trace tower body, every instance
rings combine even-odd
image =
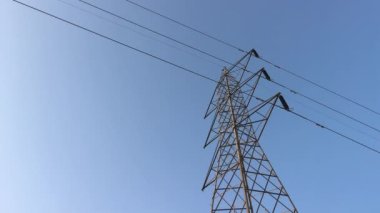
[[[203,188],[213,187],[211,207],[211,213],[223,212],[256,213],[260,212],[281,213],[289,212],[294,213],[298,212],[291,199],[260,145],[259,140],[275,106],[279,102],[283,108],[288,109],[286,102],[279,93],[264,100],[253,95],[261,78],[271,79],[264,68],[255,73],[246,70],[251,57],[256,52],[249,52],[232,67],[224,69],[209,106],[205,118],[213,114],[213,121],[204,147],[214,143],[216,147]]]

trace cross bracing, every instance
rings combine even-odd
[[[248,72],[247,67],[251,56],[255,52],[249,52],[232,67],[223,69],[221,77],[217,85],[205,116],[214,115],[211,127],[206,140],[205,147],[215,142],[216,146],[203,188],[213,185],[213,190],[211,206],[211,212],[243,212],[252,213],[261,212],[280,213],[289,212],[296,213],[297,210],[259,143],[260,138],[271,114],[278,101],[282,104],[283,109],[288,107],[283,97],[278,93],[261,102],[255,102],[254,94],[261,78],[270,78],[264,68],[255,73]]]

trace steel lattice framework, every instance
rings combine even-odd
[[[288,106],[280,93],[265,100],[255,98],[254,93],[261,78],[271,79],[264,68],[255,73],[247,71],[247,67],[253,54],[258,55],[253,49],[230,68],[225,68],[217,85],[205,116],[215,115],[206,141],[205,148],[214,141],[217,145],[203,186],[203,190],[212,184],[214,187],[211,206],[211,213],[220,212],[244,212],[248,213],[269,212],[283,213],[288,212],[297,213],[297,210],[259,143],[260,138],[271,114],[278,100],[284,109],[288,110]]]

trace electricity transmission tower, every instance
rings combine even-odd
[[[278,100],[284,110],[290,110],[283,97],[279,93],[265,100],[260,99],[253,96],[261,78],[271,79],[264,68],[255,73],[246,70],[252,55],[257,56],[256,51],[252,50],[230,68],[225,68],[216,87],[205,116],[214,115],[211,127],[205,144],[205,148],[214,141],[217,145],[203,186],[203,190],[212,184],[214,187],[211,206],[211,213],[222,212],[259,213],[257,212],[280,213],[290,212],[294,213],[298,212],[290,197],[265,154],[259,143],[260,138],[271,114]]]

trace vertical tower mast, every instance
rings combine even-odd
[[[209,106],[205,117],[215,114],[205,145],[205,147],[214,142],[216,143],[216,148],[207,175],[203,188],[204,189],[211,185],[214,185],[211,207],[211,213],[220,212],[237,212],[241,213],[274,212],[283,213],[287,212],[296,213],[298,212],[260,145],[259,140],[270,116],[279,99],[284,109],[288,109],[288,106],[280,93],[258,103],[252,104],[254,97],[254,93],[261,78],[271,79],[264,68],[255,73],[246,70],[252,54],[257,54],[253,49],[238,61],[235,65],[228,69],[224,69]]]

